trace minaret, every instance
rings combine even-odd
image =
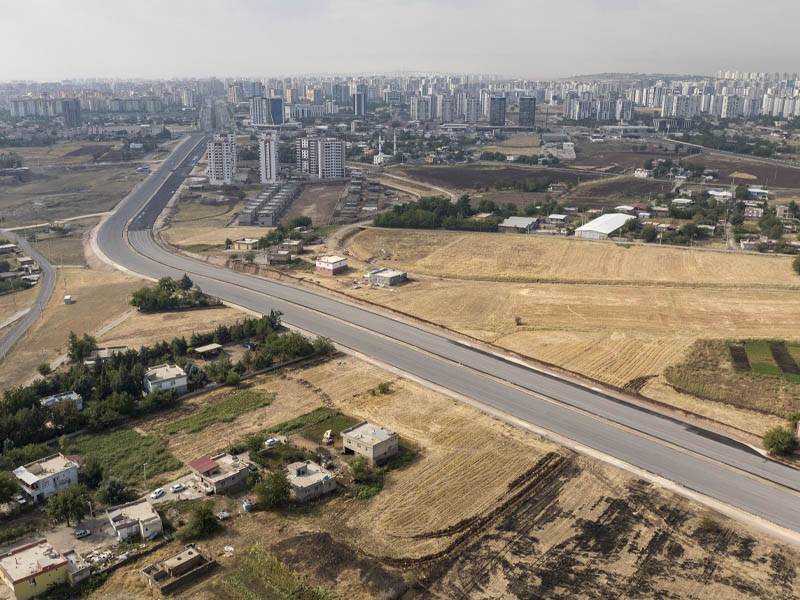
[[[379,150],[378,155],[381,156],[382,154],[382,140],[380,132],[379,135]]]
[[[393,133],[393,154],[396,154],[397,152],[397,145],[396,134],[396,130],[394,130]]]

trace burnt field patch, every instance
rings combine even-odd
[[[769,349],[776,363],[783,373],[792,374],[800,374],[800,369],[795,360],[786,347],[785,342],[769,342]]]
[[[603,174],[568,170],[534,167],[512,167],[506,166],[498,167],[479,165],[456,165],[454,166],[421,166],[405,167],[401,170],[407,177],[435,185],[453,189],[474,189],[476,185],[493,187],[497,184],[509,185],[515,182],[522,182],[527,179],[548,180],[553,183],[570,182],[576,185],[582,182],[592,181],[605,177]]]
[[[569,201],[578,204],[590,206],[598,206],[606,204],[610,201],[618,201],[625,198],[641,198],[646,200],[650,196],[655,196],[669,191],[671,185],[667,182],[627,177],[621,177],[603,181],[597,181],[577,188],[566,197]]]
[[[749,360],[745,347],[742,345],[735,345],[731,344],[728,348],[735,371],[748,372],[752,369]]]
[[[780,188],[800,188],[800,169],[785,166],[775,163],[770,163],[751,160],[744,158],[738,158],[715,154],[692,155],[689,161],[695,164],[702,164],[707,168],[716,170],[719,174],[719,179],[716,183],[730,183],[732,174],[737,173],[744,173],[753,176],[755,180],[744,180],[738,177],[737,182],[751,185],[757,184]]]

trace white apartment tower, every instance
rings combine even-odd
[[[221,134],[215,134],[212,140],[208,142],[207,149],[207,172],[209,179],[210,185],[231,185],[235,174],[237,157],[235,135],[231,133],[223,133]]]
[[[278,173],[277,148],[277,142],[273,133],[265,133],[260,135],[258,142],[259,151],[260,179],[261,183],[273,183],[277,181]]]
[[[466,99],[465,116],[465,121],[468,123],[474,123],[478,121],[480,117],[481,113],[481,109],[480,100],[475,97],[470,97]]]
[[[300,171],[322,179],[333,178],[345,178],[345,160],[346,154],[344,141],[333,138],[315,137],[307,137],[297,140],[296,147],[297,166]]]

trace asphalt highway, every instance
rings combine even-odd
[[[792,530],[800,532],[800,471],[766,459],[748,446],[615,398],[596,388],[588,388],[498,357],[404,322],[314,292],[234,272],[167,252],[153,240],[152,224],[203,149],[204,134],[196,134],[185,142],[100,226],[97,239],[101,251],[117,265],[150,277],[189,275],[207,293],[260,313],[281,310],[285,321],[443,387],[657,475]],[[122,232],[132,217],[126,240]]]
[[[17,235],[8,231],[0,230],[1,236],[17,244],[29,256],[35,260],[40,267],[39,293],[35,302],[27,313],[13,324],[9,331],[0,339],[0,360],[2,360],[12,347],[25,333],[34,322],[48,302],[54,290],[56,280],[54,267],[38,252],[32,247],[22,235]]]

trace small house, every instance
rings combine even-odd
[[[393,269],[387,269],[378,269],[368,272],[368,279],[371,285],[390,286],[398,285],[406,281],[407,281],[407,272]]]
[[[192,461],[188,465],[195,476],[204,486],[210,494],[223,494],[244,487],[249,473],[247,463],[234,456],[225,453],[212,457],[205,456]]]
[[[365,421],[363,421],[341,432],[344,454],[358,454],[368,459],[371,465],[382,464],[390,457],[396,455],[398,451],[399,437],[397,433]]]
[[[316,272],[329,275],[336,275],[347,270],[348,266],[348,258],[333,255],[317,257],[315,264]]]
[[[240,251],[251,251],[257,249],[258,240],[253,238],[243,238],[233,241],[233,249]]]
[[[154,537],[162,532],[163,528],[161,519],[154,507],[144,497],[116,507],[112,507],[106,510],[107,517],[119,541],[123,542],[137,536],[144,540]]]
[[[144,386],[146,393],[150,393],[162,391],[173,391],[178,394],[182,394],[186,392],[188,388],[187,377],[185,371],[180,367],[176,365],[170,365],[165,363],[151,368],[146,371],[144,379]]]
[[[336,481],[331,472],[316,463],[309,461],[290,463],[286,468],[291,488],[291,497],[298,502],[304,502],[318,497],[336,489]]]
[[[505,233],[529,233],[535,230],[538,220],[533,217],[519,217],[513,216],[507,218],[498,225],[498,231]]]

